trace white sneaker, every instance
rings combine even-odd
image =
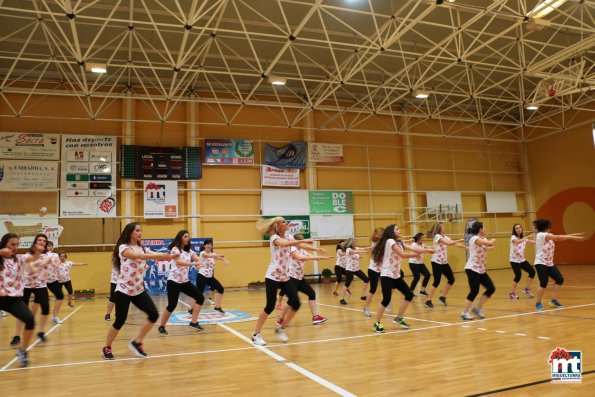
[[[371,314],[369,309],[368,308],[364,308],[363,311],[365,317],[371,317]]]
[[[2,310],[0,310],[0,317],[7,317],[8,315],[8,313]]]
[[[474,317],[472,316],[467,312],[463,312],[461,315],[461,319],[464,320],[474,320]]]
[[[266,345],[266,342],[260,334],[254,334],[252,338],[252,341],[255,345],[262,346]]]
[[[279,341],[284,343],[288,341],[289,339],[286,334],[284,329],[279,329],[278,332],[277,331]]]
[[[58,318],[60,317],[54,316],[52,318],[52,322],[56,324],[62,324],[62,321]]]
[[[481,319],[484,319],[485,317],[484,313],[483,312],[480,308],[476,307],[474,307],[473,309],[472,307],[472,312],[478,317]]]
[[[392,305],[390,304],[385,308],[385,312],[392,312]]]
[[[213,305],[214,303],[215,305],[215,301],[211,298],[208,299],[209,304]]]

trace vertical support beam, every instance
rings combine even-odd
[[[413,235],[418,232],[418,226],[416,222],[416,209],[415,211],[416,204],[415,189],[416,189],[413,171],[414,164],[413,159],[413,152],[412,148],[411,137],[408,133],[404,135],[405,143],[405,150],[406,168],[407,182],[408,196],[409,208],[408,215],[411,227],[410,230]],[[408,132],[408,119],[404,117],[404,123],[403,130]]]
[[[313,120],[313,115],[311,112],[306,115],[305,120],[306,126],[305,133],[305,137],[307,145],[308,146],[315,141],[314,133]],[[312,190],[317,189],[317,179],[316,170],[313,168],[311,162],[306,170],[307,174],[307,181],[306,185],[307,189]],[[313,274],[319,274],[318,261],[313,261]],[[314,241],[313,246],[318,248],[318,241]],[[311,229],[311,222],[310,227]]]
[[[523,176],[524,188],[526,192],[525,197],[526,204],[529,216],[529,219],[532,223],[536,218],[535,202],[530,174],[529,159],[528,161],[529,156],[527,148],[527,144],[528,143],[524,142],[520,144],[522,149],[521,155],[521,159],[523,172]]]
[[[191,181],[186,183],[187,188],[190,188],[190,192],[186,194],[188,214],[190,217],[188,222],[188,226],[191,236],[196,237],[200,237],[199,228],[199,222],[198,213],[199,215],[198,201],[199,195],[197,191],[198,183],[195,181]],[[198,119],[197,104],[195,100],[195,96],[193,94],[192,100],[186,103],[186,111],[188,124],[187,125],[187,144],[192,147],[197,146],[197,142],[199,135],[197,120]]]
[[[122,127],[123,136],[122,143],[128,145],[133,144],[135,139],[135,122],[134,124],[135,114],[134,109],[135,103],[135,99],[132,98],[132,94],[129,90],[126,97],[123,101],[123,107],[122,111],[124,120]],[[136,213],[134,203],[135,196],[132,189],[135,187],[135,182],[125,179],[123,185],[124,190],[121,196],[124,200],[123,206],[124,218],[126,224],[132,222],[132,215]]]

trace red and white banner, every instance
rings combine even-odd
[[[289,187],[300,187],[300,176],[299,169],[282,169],[267,165],[262,165],[262,186]]]
[[[144,218],[178,218],[178,192],[177,181],[169,181],[158,180],[154,181],[144,181]]]
[[[309,162],[335,163],[343,162],[343,146],[340,144],[318,143],[311,143],[308,145],[309,153]]]

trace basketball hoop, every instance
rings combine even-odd
[[[552,97],[556,95],[555,82],[556,81],[552,79],[548,79],[547,82],[546,89],[547,87],[547,96]]]

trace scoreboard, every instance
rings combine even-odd
[[[154,147],[130,145],[122,145],[121,150],[121,177],[132,179],[159,180],[197,180],[202,178],[201,148],[197,147]]]

